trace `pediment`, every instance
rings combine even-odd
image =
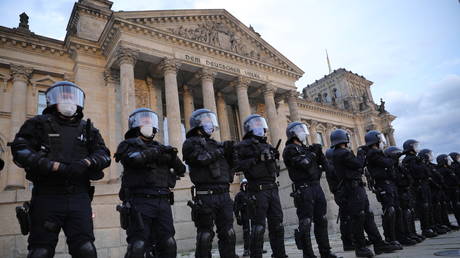
[[[185,39],[202,43],[237,54],[244,57],[248,58],[296,73],[301,76],[304,72],[298,67],[270,45],[251,27],[246,26],[225,10],[221,9],[213,9],[211,10],[181,10],[159,11],[119,12],[117,16],[135,23],[154,28]]]

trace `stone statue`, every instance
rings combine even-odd
[[[384,102],[382,98],[380,98],[380,103],[381,103],[378,108],[378,110],[381,114],[382,113],[386,112],[385,107],[385,100]]]
[[[24,29],[29,30],[29,19],[28,15],[24,12],[23,13],[18,16],[20,16],[20,20],[19,27],[20,29]]]

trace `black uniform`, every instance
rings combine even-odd
[[[329,243],[327,225],[328,221],[326,216],[327,208],[327,204],[325,196],[320,184],[320,178],[326,165],[326,161],[321,149],[321,145],[316,144],[309,147],[304,145],[296,144],[292,141],[288,141],[283,153],[283,158],[289,173],[290,178],[293,182],[293,189],[295,190],[292,194],[294,198],[294,202],[297,209],[297,214],[299,221],[299,227],[295,233],[296,242],[299,249],[303,250],[303,257],[315,257],[312,247],[311,240],[311,226],[314,222],[314,231],[321,257],[330,257],[331,253],[331,248]]]
[[[270,243],[273,252],[273,256],[278,258],[285,257],[283,215],[278,192],[278,185],[275,181],[279,171],[276,160],[279,156],[279,154],[274,147],[267,143],[264,137],[258,137],[251,134],[247,134],[244,139],[235,146],[235,162],[240,170],[244,172],[245,177],[248,181],[248,190],[251,200],[251,214],[252,226],[250,250],[251,257],[262,257],[263,247],[263,240],[267,219]]]
[[[337,190],[337,195],[343,200],[346,211],[351,216],[351,220],[356,250],[363,249],[366,247],[366,241],[364,235],[364,227],[370,240],[374,245],[374,251],[378,254],[385,252],[390,252],[395,250],[395,248],[383,241],[378,230],[374,220],[374,214],[370,211],[369,202],[362,178],[365,157],[360,155],[358,159],[349,149],[335,147],[333,155],[333,163],[338,177],[343,183],[343,187]]]
[[[436,165],[430,162],[428,165],[431,171],[430,176],[431,174],[430,186],[432,194],[432,208],[433,215],[432,219],[432,224],[438,234],[442,234],[450,231],[450,228],[448,227],[450,224],[448,216],[448,199],[445,191],[446,187],[443,176],[440,174],[439,169]]]
[[[393,242],[397,241],[396,236],[396,224],[399,207],[398,202],[399,199],[396,185],[394,181],[395,177],[394,165],[398,162],[390,157],[385,156],[382,150],[371,148],[366,155],[366,160],[367,168],[372,178],[375,182],[375,192],[377,199],[382,204],[383,214],[382,219],[385,239],[389,242]]]
[[[102,170],[110,165],[110,153],[98,131],[89,123],[78,116],[71,120],[61,119],[57,112],[50,108],[45,115],[38,115],[26,121],[17,134],[11,146],[15,163],[24,168],[26,172],[26,178],[33,183],[31,206],[31,224],[28,249],[30,257],[52,257],[58,240],[58,235],[62,227],[66,236],[70,254],[74,257],[96,257],[96,251],[93,244],[94,240],[91,204],[91,199],[95,189],[90,186],[90,180],[97,180],[103,177]],[[54,161],[61,163],[57,172],[52,170]],[[83,159],[91,161],[89,168]]]
[[[443,176],[446,187],[446,195],[452,209],[457,222],[457,225],[460,225],[460,180],[457,176],[452,168],[449,168],[444,166],[439,168],[438,169],[439,173]]]
[[[395,171],[395,180],[397,188],[398,196],[398,202],[400,209],[401,214],[400,215],[401,219],[396,222],[401,222],[401,225],[397,225],[396,229],[397,238],[400,243],[404,245],[412,245],[416,243],[421,241],[420,236],[416,234],[415,225],[414,199],[411,190],[413,181],[411,176],[409,172],[405,168],[400,166],[396,161],[392,169]]]
[[[428,180],[430,176],[430,170],[428,166],[424,164],[422,160],[413,153],[409,153],[404,157],[403,161],[403,165],[409,172],[414,180],[415,203],[415,207],[420,218],[422,233],[425,236],[429,237],[436,236],[432,229],[432,206],[431,208],[432,198],[431,191]]]
[[[230,197],[229,192],[229,184],[233,182],[234,174],[231,168],[232,156],[232,146],[231,142],[220,143],[208,137],[198,135],[195,130],[188,133],[187,138],[183,145],[183,155],[185,162],[189,165],[190,173],[190,177],[195,189],[192,194],[194,199],[195,204],[192,210],[192,217],[197,228],[196,257],[211,257],[212,240],[214,236],[213,228],[215,223],[217,228],[218,244],[221,257],[235,257],[235,234],[233,228],[233,202]]]
[[[153,140],[144,141],[139,137],[133,137],[125,140],[119,144],[115,157],[117,162],[121,161],[124,168],[120,193],[120,199],[131,206],[129,221],[129,225],[127,229],[127,238],[128,246],[127,257],[143,257],[149,246],[153,244],[156,248],[155,253],[160,257],[176,257],[177,249],[174,237],[175,233],[173,222],[171,207],[173,200],[171,189],[175,186],[177,178],[185,173],[185,167],[177,156],[175,151],[172,147],[163,145]],[[151,239],[155,239],[155,243],[151,243]]]
[[[234,210],[235,216],[237,219],[237,224],[242,226],[243,230],[243,234],[244,248],[245,253],[248,253],[250,245],[250,237],[251,227],[250,220],[248,212],[249,199],[249,195],[245,189],[240,189],[240,192],[237,193],[235,197],[234,204]]]

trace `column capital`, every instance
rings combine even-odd
[[[159,68],[164,72],[162,73],[172,72],[176,73],[178,69],[179,69],[181,65],[176,59],[172,58],[164,58],[160,63]]]
[[[262,90],[264,94],[274,94],[275,90],[276,92],[277,87],[272,83],[268,83],[264,86]]]
[[[217,73],[215,70],[208,68],[203,68],[196,74],[200,79],[205,80],[209,80],[213,81]]]
[[[288,90],[290,91],[286,92],[286,97],[287,95],[288,100],[293,100],[297,99],[300,95],[300,93],[295,90]]]
[[[316,129],[316,128],[319,123],[316,121],[312,120],[308,123],[310,124],[310,128],[312,129]]]
[[[334,125],[330,123],[327,123],[325,124],[326,130],[331,130],[334,126]]]
[[[23,81],[28,82],[28,81],[30,78],[33,71],[33,69],[28,67],[22,66],[23,65],[10,64],[11,76],[14,82],[15,81]]]
[[[251,81],[249,78],[241,76],[240,76],[235,80],[230,82],[230,84],[232,87],[236,87],[238,90],[238,88],[247,89]]]
[[[120,82],[120,78],[119,73],[112,69],[106,69],[104,72],[104,79],[106,86],[110,85],[111,84],[116,84]]]
[[[117,61],[120,65],[125,63],[134,65],[136,63],[138,56],[139,52],[136,50],[125,47],[119,47],[117,50],[116,55]]]

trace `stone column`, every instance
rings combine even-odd
[[[270,84],[266,84],[263,90],[266,112],[268,119],[269,126],[271,138],[271,143],[275,145],[280,138],[280,136],[278,130],[278,125],[276,107],[274,97],[274,93],[276,89],[275,85]]]
[[[325,134],[327,134],[323,137],[326,139],[324,139],[326,144],[329,149],[331,145],[330,136],[331,133],[333,128],[333,125],[329,123],[327,123],[326,126]]]
[[[164,74],[165,90],[166,108],[166,112],[168,127],[168,141],[170,145],[178,149],[178,154],[182,157],[182,145],[183,141],[181,131],[181,120],[179,100],[177,81],[177,71],[180,65],[175,61],[177,60],[171,58],[167,58],[162,61],[160,65],[162,69]]]
[[[396,142],[394,136],[394,130],[393,128],[389,128],[387,131],[387,133],[389,141],[389,145],[392,146],[396,146]]]
[[[27,87],[29,79],[33,70],[32,68],[27,68],[20,65],[10,64],[11,76],[13,81],[12,98],[11,116],[10,131],[10,140],[13,140],[16,134],[26,119],[27,97]],[[24,171],[20,168],[16,166],[13,162],[10,162],[7,177],[7,183],[5,189],[6,190],[23,189],[25,186],[25,175]]]
[[[116,91],[119,87],[120,82],[119,73],[109,69],[104,72],[104,77],[106,86],[107,94],[107,120],[106,143],[109,149],[114,150],[116,149],[118,144],[122,138],[121,134],[117,134],[117,118],[118,114],[116,108],[116,104],[117,100],[116,95]],[[120,177],[122,168],[120,163],[112,162],[112,164],[108,170],[106,170],[107,174],[105,176],[104,181],[107,181],[109,183],[114,183],[118,181]]]
[[[309,129],[310,137],[310,144],[317,143],[316,140],[317,142],[316,135],[316,128],[318,124],[318,122],[316,121],[311,121],[310,124],[309,128],[307,129]]]
[[[221,141],[231,140],[230,127],[229,125],[228,114],[225,99],[222,93],[218,91],[217,96],[217,112],[219,120]]]
[[[183,92],[184,112],[184,121],[186,130],[187,132],[190,128],[189,120],[191,115],[195,108],[194,105],[193,93],[190,87],[186,85],[184,85],[183,88]]]
[[[136,51],[128,48],[119,48],[117,54],[118,61],[120,66],[120,79],[121,101],[121,130],[123,135],[128,129],[128,119],[131,112],[133,112],[136,106],[135,103],[135,99],[134,66],[136,62],[138,54]]]
[[[248,90],[248,86],[250,82],[248,78],[243,77],[239,77],[238,81],[233,82],[233,85],[236,86],[237,98],[238,102],[238,106],[241,124],[243,127],[243,123],[246,118],[251,114],[251,112],[248,95],[247,90]]]
[[[212,111],[217,114],[217,110],[215,96],[213,83],[216,72],[210,69],[204,68],[203,68],[198,75],[200,77],[202,85],[202,90],[203,104],[204,108],[206,108]],[[213,134],[213,138],[219,141],[220,139],[220,132],[218,131]]]
[[[288,96],[287,100],[289,108],[290,116],[292,122],[296,121],[300,121],[301,117],[300,119],[299,110],[297,104],[297,99],[299,95],[299,94],[296,90],[292,90],[288,92]]]

